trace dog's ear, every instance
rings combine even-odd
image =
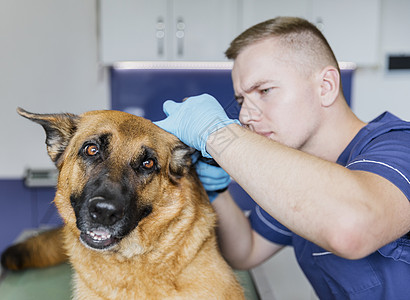
[[[195,149],[189,147],[182,143],[179,143],[172,149],[171,154],[171,158],[169,168],[171,179],[176,180],[184,176],[189,170],[192,164],[191,154],[194,154]]]
[[[77,128],[77,124],[79,119],[79,116],[71,114],[37,114],[28,112],[21,108],[17,108],[17,112],[22,116],[41,125],[44,129],[46,133],[46,140],[47,150],[51,160],[55,163],[57,167],[61,164],[59,160],[66,148],[70,140],[74,134]]]

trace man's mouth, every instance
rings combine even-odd
[[[80,236],[80,240],[86,247],[91,249],[94,250],[108,250],[117,244],[120,240],[121,239],[116,237],[106,230],[101,229],[99,230],[88,230],[84,232],[81,232]]]
[[[268,138],[272,138],[273,132],[271,131],[265,131],[256,129],[254,126],[246,125],[242,125],[243,127],[244,128],[249,130],[257,134]]]
[[[272,134],[273,133],[269,131],[267,132],[259,131],[255,131],[255,133],[257,133],[259,135],[269,138],[271,138]]]

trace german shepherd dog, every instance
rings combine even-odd
[[[11,247],[3,254],[2,263],[6,268],[15,270],[31,267],[44,267],[63,262],[68,258],[74,269],[73,282],[74,299],[244,299],[244,294],[232,271],[220,254],[217,244],[215,231],[216,217],[205,192],[197,176],[191,160],[192,149],[186,146],[175,137],[143,118],[117,111],[91,111],[81,115],[65,114],[34,114],[18,108],[19,114],[43,126],[46,133],[46,142],[48,154],[59,170],[59,177],[54,202],[64,222],[64,227],[37,236]]]

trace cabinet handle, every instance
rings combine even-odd
[[[165,30],[165,23],[163,17],[159,17],[157,20],[156,27],[157,49],[157,53],[159,57],[165,56],[164,55],[164,48]]]
[[[317,17],[316,20],[315,24],[318,29],[323,32],[324,30],[325,25],[323,19],[319,17]]]
[[[180,58],[181,57],[184,55],[184,46],[185,28],[186,26],[182,18],[180,16],[177,20],[176,27],[177,49],[177,54]]]

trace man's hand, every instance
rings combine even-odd
[[[219,193],[227,189],[229,184],[231,181],[230,177],[221,167],[209,164],[199,159],[195,164],[195,166],[198,176],[206,191],[208,195],[211,204],[215,199]]]
[[[163,120],[155,122],[156,125],[178,137],[183,142],[189,146],[201,151],[202,156],[210,158],[210,154],[206,150],[206,143],[210,134],[232,123],[240,124],[238,120],[229,119],[224,110],[217,100],[213,97],[207,94],[203,94],[198,96],[188,98],[185,102],[179,103],[168,99],[163,105],[163,109],[167,117]]]

